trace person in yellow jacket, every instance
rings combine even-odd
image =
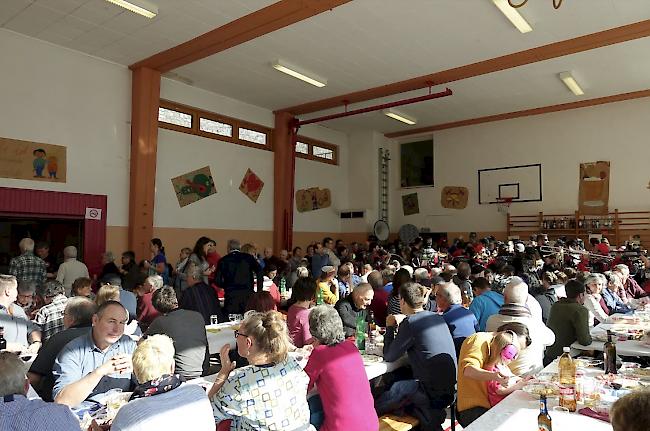
[[[318,286],[319,292],[318,296],[322,297],[324,303],[331,305],[335,305],[339,298],[339,293],[338,284],[335,278],[336,270],[333,266],[324,266],[322,268],[320,276],[318,280]]]

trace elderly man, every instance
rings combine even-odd
[[[253,256],[247,253],[240,252],[240,241],[232,239],[228,241],[228,254],[220,259],[216,269],[215,282],[218,286],[224,289],[224,312],[227,314],[243,314],[247,302],[254,290],[255,282],[255,278],[260,291],[263,286],[263,275],[261,266]]]
[[[65,346],[56,359],[53,370],[55,381],[53,396],[55,402],[73,407],[80,405],[86,399],[97,402],[103,398],[103,394],[114,388],[131,391],[136,382],[132,374],[131,356],[137,344],[128,336],[123,334],[128,318],[128,311],[118,301],[107,301],[98,308],[92,319],[92,329],[88,334],[74,339]]]
[[[55,280],[50,280],[38,288],[38,295],[41,297],[44,304],[38,311],[33,321],[40,326],[42,331],[42,339],[45,341],[58,332],[64,330],[64,324],[63,320],[66,303],[68,299],[64,293],[64,288],[62,284]]]
[[[18,281],[34,281],[39,284],[44,282],[46,278],[46,266],[45,262],[34,254],[34,241],[29,238],[23,238],[19,243],[19,247],[21,255],[10,260],[9,274],[15,276]]]
[[[478,322],[474,314],[469,310],[462,306],[462,294],[460,288],[452,282],[444,283],[438,286],[435,297],[438,311],[442,312],[445,321],[453,338],[457,356],[458,356],[462,344],[466,338],[478,331]]]
[[[461,348],[458,365],[458,395],[457,399],[458,421],[465,428],[490,409],[491,405],[488,396],[486,382],[491,381],[497,381],[503,385],[508,382],[508,377],[497,371],[490,371],[483,368],[490,357],[490,345],[496,333],[490,332],[478,332],[466,339]],[[527,326],[517,322],[512,322],[498,328],[498,332],[509,332],[516,341],[516,346],[520,355],[531,343]]]
[[[7,342],[7,350],[12,351],[19,352],[27,349],[31,352],[37,352],[41,346],[41,333],[40,329],[37,325],[30,321],[22,308],[14,303],[17,299],[18,293],[17,287],[18,283],[15,277],[11,275],[0,275],[0,320],[4,329],[4,337]]]
[[[24,310],[26,315],[29,316],[31,315],[34,309],[35,303],[34,299],[36,292],[37,283],[33,281],[22,281],[18,283],[18,294],[15,303],[20,306]]]
[[[225,320],[223,316],[218,298],[214,290],[209,286],[203,282],[203,270],[197,265],[191,263],[186,272],[187,276],[186,280],[188,288],[183,292],[180,307],[185,310],[190,310],[195,311],[203,316],[205,325],[210,324],[212,315],[217,315],[220,322]]]
[[[545,347],[552,345],[555,341],[555,336],[552,330],[546,327],[539,316],[534,316],[526,305],[528,298],[528,286],[520,277],[512,277],[504,290],[504,303],[498,313],[489,318],[486,327],[488,331],[495,331],[504,324],[512,322],[518,322],[524,324],[528,329],[531,340],[530,346],[522,352],[508,366],[514,374],[519,376],[532,375],[541,370]]]
[[[361,318],[365,322],[367,319],[368,311],[367,309],[373,300],[374,292],[372,286],[367,283],[361,283],[353,290],[351,294],[336,303],[335,308],[339,314],[343,322],[345,337],[355,336],[357,328],[357,319]]]
[[[72,284],[76,279],[82,277],[89,278],[89,274],[88,269],[85,264],[77,260],[77,248],[73,246],[64,247],[64,262],[60,265],[57,273],[56,280],[63,284],[65,288],[65,294],[69,297],[70,295]]]
[[[1,430],[22,431],[47,430],[79,430],[79,421],[67,407],[62,405],[47,403],[39,399],[28,400],[26,396],[29,386],[29,382],[25,376],[23,362],[16,354],[4,351],[0,353],[0,426]]]
[[[389,362],[396,360],[406,352],[414,375],[414,380],[398,381],[377,400],[376,408],[379,415],[409,406],[420,421],[421,428],[428,430],[442,430],[441,425],[446,417],[445,408],[451,404],[454,398],[456,379],[456,354],[452,337],[443,318],[435,313],[423,309],[425,288],[417,283],[408,282],[400,285],[400,307],[405,315],[389,315],[387,319],[387,329],[384,347],[384,359]]]
[[[30,367],[28,374],[30,382],[41,398],[47,401],[53,401],[52,395],[52,391],[54,384],[54,378],[52,371],[56,358],[64,347],[71,341],[78,337],[89,333],[92,323],[92,317],[96,310],[96,306],[94,302],[85,297],[73,297],[66,302],[63,318],[63,324],[65,329],[49,338]]]
[[[630,271],[628,266],[624,264],[619,264],[614,267],[614,272],[618,273],[620,276],[626,293],[629,298],[639,299],[644,298],[650,295],[650,293],[644,291],[639,285],[633,277],[630,277]]]
[[[166,286],[153,292],[152,302],[154,307],[161,315],[155,319],[146,331],[146,335],[163,334],[168,336],[174,341],[175,351],[174,358],[176,366],[176,373],[187,379],[196,378],[208,373],[209,364],[209,352],[204,318],[201,314],[195,311],[179,309],[177,298],[173,288]]]

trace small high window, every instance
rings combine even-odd
[[[190,128],[192,127],[192,115],[170,109],[159,107],[159,113],[158,120],[162,122],[172,124],[183,127]]]
[[[200,118],[199,125],[200,130],[204,132],[210,133],[223,136],[232,137],[233,127],[229,124],[216,121],[205,118]]]

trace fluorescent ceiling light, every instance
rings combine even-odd
[[[327,80],[316,76],[308,72],[303,71],[299,71],[295,66],[289,65],[282,61],[279,60],[273,63],[272,62],[272,67],[277,70],[315,86],[320,88],[326,86]]]
[[[382,111],[385,115],[396,120],[404,123],[409,125],[413,125],[416,124],[416,119],[413,118],[401,113],[391,109],[387,109]]]
[[[143,16],[149,18],[154,18],[158,13],[158,9],[156,5],[147,2],[142,0],[105,0],[111,3],[126,9],[132,12]]]
[[[559,77],[564,83],[574,94],[574,95],[579,96],[584,94],[584,92],[577,82],[571,74],[570,72],[563,72],[559,74]]]
[[[493,2],[499,9],[521,33],[527,33],[533,30],[529,24],[517,10],[509,5],[508,0],[492,0]]]

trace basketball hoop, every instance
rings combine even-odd
[[[499,212],[503,214],[508,214],[510,206],[513,200],[513,199],[509,197],[507,198],[497,198],[497,207]]]

